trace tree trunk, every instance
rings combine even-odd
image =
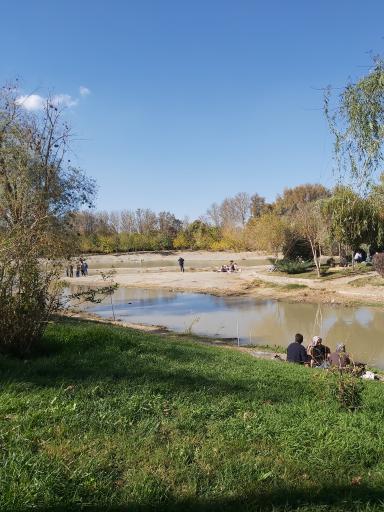
[[[320,261],[318,257],[317,256],[316,248],[316,244],[311,241],[313,240],[309,240],[310,242],[311,247],[313,256],[313,258],[316,268],[318,278],[319,276],[320,278]]]

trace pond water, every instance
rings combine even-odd
[[[288,346],[297,331],[304,335],[305,346],[315,334],[322,336],[325,344],[333,350],[337,342],[345,342],[348,351],[356,361],[362,361],[384,369],[384,313],[380,308],[364,307],[344,307],[333,305],[291,303],[272,300],[260,300],[248,297],[217,297],[208,295],[189,293],[177,293],[152,289],[134,289],[121,287],[116,292],[113,299],[116,318],[130,322],[151,325],[161,325],[178,332],[192,332],[196,334],[231,339],[237,344],[237,334],[241,345],[272,345]],[[109,298],[100,304],[86,308],[102,317],[111,317],[112,313]]]

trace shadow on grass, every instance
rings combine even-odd
[[[239,511],[243,512],[250,511],[260,511],[287,512],[295,510],[302,510],[306,512],[315,511],[340,511],[346,512],[363,511],[367,512],[383,510],[384,502],[384,489],[377,489],[363,485],[357,487],[329,485],[318,490],[310,489],[300,489],[294,490],[283,488],[274,490],[270,492],[257,494],[253,493],[216,499],[193,499],[181,500],[171,497],[161,502],[145,503],[139,503],[129,502],[124,505],[117,506],[99,505],[59,505],[51,507],[37,507],[33,509],[37,512],[58,512],[71,511],[75,512],[86,511],[102,512],[106,511],[113,512],[148,512],[159,511],[208,512]],[[30,508],[16,510],[27,512]]]
[[[33,384],[39,387],[51,387],[86,384],[104,381],[108,384],[118,384],[134,386],[153,385],[173,393],[188,393],[202,391],[211,395],[238,395],[239,393],[252,399],[271,400],[276,403],[295,401],[300,388],[305,392],[305,383],[289,382],[280,391],[279,395],[273,396],[273,391],[255,374],[250,373],[249,364],[242,371],[235,366],[242,361],[228,361],[223,368],[222,356],[202,345],[184,343],[170,342],[158,336],[142,332],[102,325],[96,322],[63,319],[59,322],[58,327],[62,332],[49,331],[39,351],[39,355],[27,360],[22,360],[10,357],[0,356],[0,382],[7,383]],[[68,331],[72,335],[67,339]]]

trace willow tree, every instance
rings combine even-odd
[[[330,233],[331,238],[348,249],[352,257],[352,262],[354,265],[354,252],[361,244],[377,242],[381,238],[382,226],[381,214],[376,203],[369,198],[362,197],[349,187],[344,186],[340,186],[336,188],[332,197],[324,201],[322,207],[323,214],[328,218]]]
[[[71,227],[71,217],[80,206],[91,203],[95,184],[79,169],[72,166],[68,156],[72,139],[71,130],[64,118],[63,108],[53,100],[47,99],[41,110],[35,113],[27,112],[18,97],[17,87],[6,86],[0,89],[0,349],[9,349],[19,353],[26,353],[41,337],[49,317],[60,305],[59,275],[61,261],[70,255],[74,246]]]
[[[384,64],[382,60],[375,59],[373,68],[369,73],[353,83],[348,83],[342,90],[334,102],[331,96],[331,89],[326,90],[324,110],[334,137],[334,149],[341,181],[349,180],[352,185],[364,192],[368,189],[376,173],[380,169],[383,159],[384,125]]]

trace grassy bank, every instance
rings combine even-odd
[[[364,408],[354,413],[343,412],[322,387],[318,372],[284,363],[256,360],[242,353],[175,338],[82,321],[64,320],[48,328],[41,355],[26,361],[0,357],[1,386],[0,395],[0,510],[94,510],[227,510],[374,511],[383,510],[384,459],[383,384],[373,382],[364,384]]]

